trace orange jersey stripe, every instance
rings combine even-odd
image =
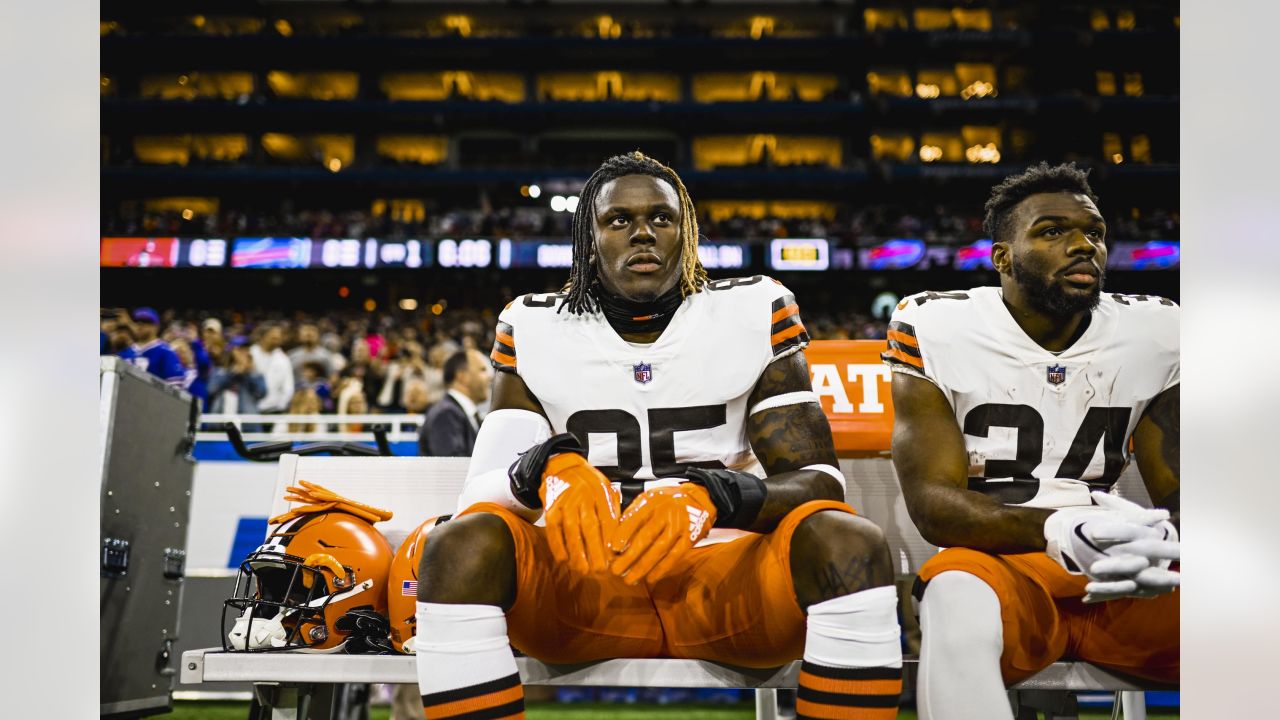
[[[506,366],[515,368],[518,365],[515,357],[498,352],[496,349],[491,352],[491,358],[497,362]]]
[[[897,348],[889,348],[884,354],[921,370],[924,370],[924,364],[922,359],[909,355]]]
[[[889,330],[886,338],[914,348],[919,348],[918,341],[915,337],[891,329]]]
[[[793,303],[785,306],[772,314],[771,319],[771,324],[790,316],[798,313],[798,305]]]
[[[798,699],[796,705],[797,716],[819,720],[892,720],[897,717],[898,707],[884,708],[854,707],[822,704]]]
[[[514,348],[515,346],[514,340],[512,336],[508,334],[500,332],[496,332],[496,340],[510,347]]]
[[[900,695],[902,683],[901,679],[871,680],[846,680],[826,678],[808,673],[802,673],[801,682],[805,687],[824,692],[858,695]]]
[[[512,687],[470,698],[450,702],[424,706],[424,711],[430,718],[446,718],[495,707],[523,699],[523,688],[520,684]]]
[[[805,329],[802,323],[797,324],[784,329],[776,333],[771,336],[771,345],[775,346],[782,342],[805,332]]]

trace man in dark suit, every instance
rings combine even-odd
[[[480,420],[476,406],[488,399],[493,372],[486,357],[477,350],[459,350],[447,359],[443,368],[443,378],[447,391],[443,398],[428,409],[419,437],[420,454],[424,456],[470,456],[475,442]]]

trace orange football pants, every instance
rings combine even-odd
[[[1126,598],[1084,605],[1086,576],[1070,574],[1044,553],[993,555],[965,548],[948,548],[927,561],[918,574],[924,583],[946,571],[963,571],[978,577],[994,590],[1000,601],[1003,629],[1002,674],[1007,685],[1025,679],[1060,659],[1081,660],[1141,678],[1170,683],[1178,682],[1180,666],[1179,593],[1175,591],[1152,599]]]
[[[506,615],[511,644],[527,655],[549,663],[577,663],[609,658],[643,658],[656,657],[702,659],[749,667],[775,667],[802,657],[806,632],[806,617],[797,603],[790,570],[790,540],[801,521],[822,510],[855,513],[846,503],[831,501],[811,501],[796,508],[769,534],[756,534],[688,550],[685,561],[660,577],[649,577],[632,588],[610,573],[580,575],[552,557],[544,530],[497,505],[479,502],[461,514],[492,513],[504,519],[515,540],[517,572],[516,602]]]

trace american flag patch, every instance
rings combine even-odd
[[[417,594],[418,582],[415,580],[406,580],[402,582],[402,596],[416,596]]]

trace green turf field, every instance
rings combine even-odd
[[[755,706],[747,704],[724,706],[686,705],[644,706],[592,703],[562,705],[546,703],[531,703],[527,711],[528,720],[668,720],[753,720]],[[157,716],[163,720],[246,720],[248,703],[222,702],[177,702],[171,715]],[[1109,720],[1111,712],[1089,711],[1080,713],[1080,720]],[[389,720],[388,707],[371,707],[370,720]],[[1177,719],[1178,715],[1151,709],[1147,717],[1163,720]],[[917,716],[914,711],[904,710],[899,713],[899,720],[916,720]]]

